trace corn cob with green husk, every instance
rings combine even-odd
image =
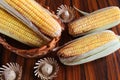
[[[111,28],[119,24],[120,22],[120,10],[119,8],[115,6],[111,6],[111,7],[104,8],[93,12],[93,13],[88,14],[85,16],[79,19],[74,21],[69,24],[69,34],[73,35],[71,36],[76,36],[88,34],[93,32],[100,31]]]
[[[48,41],[42,36],[39,36],[25,25],[14,17],[1,8],[0,9],[0,33],[4,34],[12,38],[21,42],[30,46],[37,47],[44,46],[42,45],[47,44]]]
[[[95,60],[99,58],[101,58],[108,55],[112,53],[118,49],[120,48],[120,37],[116,35],[115,34],[114,32],[107,30],[105,31],[99,32],[90,34],[86,36],[79,38],[70,42],[66,44],[65,45],[65,46],[58,51],[58,54],[61,62],[66,65],[76,65],[81,64]]]
[[[45,34],[51,37],[59,37],[61,34],[61,27],[59,23],[58,23],[56,19],[53,19],[56,17],[52,17],[54,16],[47,10],[40,5],[36,2],[33,0],[4,0],[4,1],[14,8],[24,16],[28,18],[30,20],[36,25],[37,25],[38,29]]]

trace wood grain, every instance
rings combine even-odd
[[[57,57],[52,55],[56,54],[48,55],[46,56],[53,57],[58,60],[58,61],[60,68],[59,72],[56,78],[53,79],[56,80],[120,80],[120,50],[119,50],[114,53],[108,56],[91,62],[84,64],[76,66],[66,66],[60,63]],[[75,6],[81,10],[88,12],[91,12],[96,10],[102,8],[109,6],[116,6],[120,7],[120,0],[35,0],[42,5],[45,5],[50,7],[50,9],[56,12],[57,6],[58,8],[61,4],[65,4],[69,6]],[[5,49],[4,49],[2,45],[0,45],[0,66],[9,62],[16,62],[22,66],[23,66],[23,73],[22,80],[39,80],[36,76],[35,78],[33,71],[34,71],[33,67],[35,63],[38,59],[27,59],[19,56],[14,53],[11,52]],[[72,39],[74,39],[68,34],[67,30],[63,32],[62,37],[59,43],[59,45],[62,45]],[[112,30],[117,34],[120,35],[120,25],[118,25],[111,29]],[[80,13],[76,12],[76,19],[82,16]]]

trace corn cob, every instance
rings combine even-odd
[[[12,38],[21,42],[30,46],[37,47],[43,46],[42,45],[47,43],[46,39],[45,41],[41,36],[39,36],[25,25],[14,17],[12,16],[4,10],[1,8],[0,9],[0,33],[4,34]]]
[[[17,10],[23,15],[29,19],[34,23],[37,25],[41,32],[42,32],[47,35],[51,37],[57,37],[61,35],[61,27],[59,23],[58,24],[57,20],[54,19],[48,10],[47,10],[40,5],[36,2],[33,0],[18,0],[20,1],[16,0],[5,0],[6,2]]]
[[[113,7],[109,7],[105,8],[95,11],[92,13],[90,13],[90,14],[83,17],[77,20],[76,20],[69,24],[69,34],[73,35],[71,36],[76,36],[88,34],[94,32],[103,30],[111,28],[119,24],[120,22],[120,9],[118,7],[112,6]]]
[[[105,31],[100,32],[96,33],[93,33],[88,35],[81,38],[79,38],[70,42],[65,46],[58,51],[58,54],[60,58],[61,62],[67,65],[74,65],[81,64],[87,62],[92,61],[99,58],[106,56],[111,53],[115,51],[120,48],[120,41],[117,35],[114,34],[114,32],[107,30]],[[94,57],[95,56],[97,57]]]

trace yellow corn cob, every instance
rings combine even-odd
[[[25,25],[14,17],[12,16],[8,13],[7,12],[0,8],[0,33],[4,34],[12,38],[21,42],[30,46],[37,47],[39,47],[46,43],[47,41],[43,39],[43,38],[39,36]]]
[[[69,24],[69,34],[74,35],[72,36],[77,36],[91,33],[92,32],[103,30],[110,28],[112,28],[114,26],[118,25],[120,22],[120,9],[118,7],[112,6],[113,7],[109,7],[101,9],[89,14],[89,15],[83,17],[77,20],[72,22],[72,23]]]
[[[105,44],[113,40],[118,39],[117,37],[113,32],[109,31],[106,31],[99,33],[86,36],[82,38],[79,38],[73,41],[58,51],[58,54],[64,57],[70,57],[78,55],[81,55],[97,48],[104,45]]]
[[[59,23],[58,24],[57,20],[55,20],[49,12],[36,2],[33,0],[5,0],[5,1],[17,10],[23,15],[28,18],[34,23],[36,24],[41,31],[51,37],[56,37],[61,35],[61,27]]]

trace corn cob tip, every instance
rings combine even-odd
[[[35,76],[37,76],[37,77],[42,79],[43,80],[50,80],[54,78],[54,76],[55,78],[58,71],[59,71],[59,67],[57,61],[53,58],[43,58],[45,59],[40,59],[39,61],[35,63],[35,68],[34,66],[35,71],[34,72]]]
[[[57,11],[57,15],[61,20],[62,22],[67,23],[72,21],[75,17],[75,13],[74,8],[70,7],[69,7],[66,5],[60,5],[62,6],[58,7]]]
[[[21,80],[22,74],[22,66],[20,66],[20,65],[16,63],[10,63],[12,62],[5,64],[7,65],[2,65],[2,67],[0,67],[0,80]]]

